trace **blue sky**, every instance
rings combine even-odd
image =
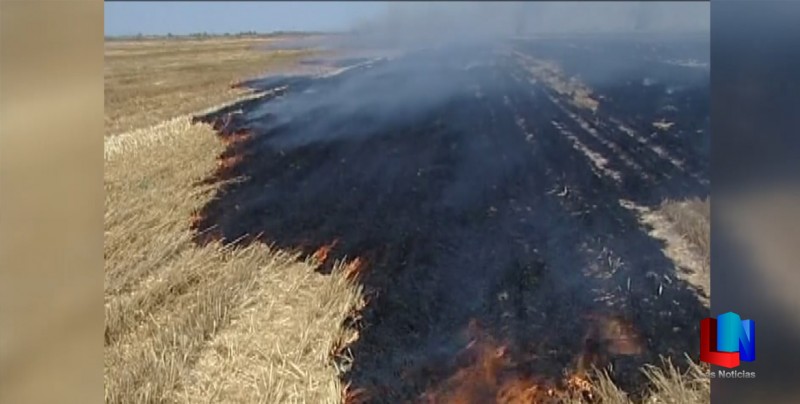
[[[285,30],[317,30],[324,31],[345,29],[358,22],[383,13],[388,5],[384,2],[153,2],[125,2],[104,2],[105,15],[104,26],[105,35],[161,34],[184,34],[200,32],[217,33],[251,31],[265,32]]]

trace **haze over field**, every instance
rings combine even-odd
[[[391,37],[410,38],[482,39],[501,36],[538,33],[595,32],[709,32],[710,3],[689,2],[685,3],[589,2],[540,3],[530,2],[477,2],[405,3],[389,3],[385,12],[357,28],[371,30]]]

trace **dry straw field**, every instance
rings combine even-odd
[[[215,185],[203,185],[202,181],[213,172],[224,146],[209,126],[191,123],[191,114],[248,96],[244,90],[230,88],[232,82],[290,68],[309,51],[266,51],[258,47],[270,40],[257,38],[179,40],[107,41],[105,53],[105,248],[105,370],[105,400],[110,403],[214,402],[313,403],[339,403],[344,398],[339,371],[329,355],[358,337],[357,333],[343,326],[346,316],[365,303],[358,283],[348,279],[340,268],[329,275],[317,273],[313,260],[301,260],[297,254],[256,244],[245,247],[194,244],[190,227],[193,216],[212,197]],[[645,213],[675,254],[708,261],[708,201],[668,202],[661,211]],[[654,385],[649,403],[709,403],[709,385],[699,365],[683,374],[670,365],[645,369]],[[593,399],[610,404],[629,402],[625,395],[598,372]]]

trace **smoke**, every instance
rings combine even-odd
[[[562,2],[439,2],[410,3],[398,2],[387,5],[386,13],[372,21],[362,23],[352,29],[363,43],[415,47],[452,42],[493,40],[515,36],[558,33],[708,33],[710,28],[710,6],[708,2]]]
[[[295,147],[318,141],[332,141],[343,137],[356,138],[384,133],[382,129],[405,125],[411,125],[430,117],[446,104],[487,91],[478,84],[488,75],[488,70],[495,64],[491,52],[460,48],[434,51],[416,51],[393,58],[379,59],[336,76],[317,80],[314,86],[264,104],[248,113],[247,120],[268,122],[271,127],[284,127],[286,136],[278,135],[269,139],[272,145],[283,147]]]
[[[538,38],[539,42],[553,34],[619,34],[631,38],[658,33],[709,33],[709,3],[581,2],[549,3],[512,2],[392,2],[387,4],[385,12],[372,20],[356,24],[347,34],[327,37],[324,47],[337,50],[344,55],[357,55],[375,59],[384,58],[340,77],[321,81],[312,90],[293,94],[262,106],[251,114],[249,120],[268,115],[275,126],[292,125],[292,137],[274,136],[269,143],[283,147],[301,146],[311,142],[379,133],[379,128],[396,126],[400,122],[412,123],[453,100],[493,92],[491,78],[500,70],[508,72],[515,68],[509,59],[512,39]],[[587,74],[594,83],[614,80],[641,66],[642,60],[632,62],[615,48],[613,57],[606,51],[587,49],[594,67]],[[327,111],[325,116],[309,119],[316,111]],[[360,120],[357,127],[352,124],[353,119]]]

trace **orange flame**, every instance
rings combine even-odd
[[[199,232],[194,235],[194,241],[202,244],[206,244],[215,241],[220,241],[223,237],[222,232],[217,228],[206,229],[200,232],[204,218],[200,212],[194,212],[190,217],[190,228]]]
[[[218,169],[222,170],[229,169],[235,166],[240,163],[244,159],[240,156],[237,155],[218,159],[217,163]]]
[[[430,403],[475,404],[488,402],[507,403],[531,403],[544,393],[542,383],[531,376],[527,376],[516,370],[507,345],[499,342],[481,331],[477,322],[473,319],[468,326],[468,334],[472,337],[470,342],[459,356],[465,356],[470,359],[470,364],[457,370],[455,374],[431,391],[426,392],[423,396],[424,401]]]
[[[223,137],[223,143],[227,146],[236,145],[241,143],[252,138],[252,134],[247,131],[239,131]]]
[[[342,392],[342,402],[348,404],[360,404],[368,402],[370,398],[366,389],[362,388],[351,388],[350,384],[346,384]]]
[[[360,257],[356,257],[356,258],[347,264],[344,269],[344,274],[346,279],[351,280],[356,280],[361,277],[366,266],[366,260]]]
[[[604,367],[608,360],[609,355],[640,355],[644,350],[644,341],[633,325],[620,316],[600,314],[591,314],[585,317],[590,321],[589,328],[584,339],[584,349],[577,361],[577,372],[583,373],[593,366],[600,368]]]
[[[199,228],[202,220],[203,220],[203,216],[198,212],[193,212],[190,217],[190,228],[195,229]]]
[[[422,399],[426,403],[476,404],[489,402],[511,404],[550,402],[581,396],[591,400],[593,388],[588,378],[580,372],[568,376],[560,382],[545,379],[522,371],[512,356],[508,345],[500,342],[480,330],[477,322],[472,320],[468,328],[468,333],[473,336],[470,342],[459,356],[466,356],[470,358],[468,365],[460,368],[448,379],[423,394]]]
[[[334,239],[331,243],[322,246],[317,249],[312,255],[312,259],[320,265],[324,263],[327,259],[330,252],[338,243],[338,239]]]

